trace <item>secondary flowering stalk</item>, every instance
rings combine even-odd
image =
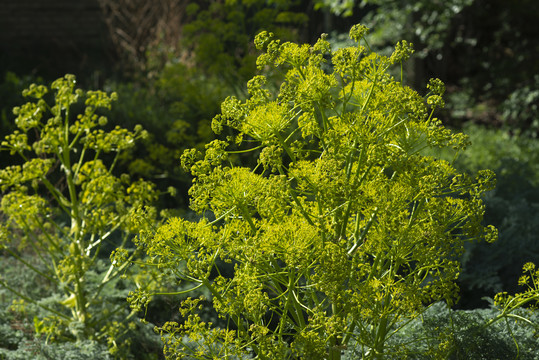
[[[0,170],[0,187],[2,192],[1,211],[6,220],[0,227],[0,248],[18,260],[29,269],[52,283],[66,297],[53,307],[41,306],[38,301],[18,292],[17,294],[50,312],[51,316],[44,319],[36,319],[36,332],[43,332],[52,338],[84,339],[106,337],[114,325],[111,319],[121,306],[111,305],[104,313],[97,309],[103,304],[103,289],[125,272],[128,264],[121,261],[115,262],[105,271],[98,270],[103,246],[115,234],[121,234],[118,248],[113,257],[128,259],[136,256],[125,249],[130,233],[137,232],[144,227],[134,221],[136,209],[149,205],[157,196],[152,184],[142,181],[131,182],[127,175],[115,176],[111,170],[119,155],[133,146],[134,141],[145,136],[146,132],[138,125],[133,132],[117,127],[108,132],[101,129],[108,121],[100,112],[109,109],[117,96],[99,91],[85,91],[75,88],[76,82],[72,74],[52,82],[51,87],[32,85],[22,94],[30,99],[27,103],[14,109],[18,129],[1,143],[1,149],[18,156],[23,165],[11,165]],[[34,264],[18,251],[27,247],[39,263]],[[111,166],[107,166],[102,154],[111,155]],[[8,281],[0,280],[0,285],[13,289]],[[82,112],[74,113],[81,106]]]

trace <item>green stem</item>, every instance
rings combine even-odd
[[[436,108],[437,107],[433,106],[429,115],[428,119],[426,121],[427,124],[429,124],[432,118]]]
[[[368,93],[367,98],[363,104],[360,111],[360,115],[362,115],[365,109],[370,101],[371,98],[375,87],[377,83],[377,82],[376,73],[371,86]]]
[[[286,142],[278,132],[275,133],[275,134],[280,145],[281,145],[292,161],[292,162],[296,162],[296,157],[295,155],[287,144]]]
[[[289,190],[293,200],[296,204],[304,217],[311,226],[315,226],[313,221],[312,221],[311,217],[303,207],[301,203],[298,198],[296,191],[290,185]]]
[[[4,250],[6,251],[18,261],[40,276],[41,276],[50,281],[56,284],[59,284],[59,281],[46,274],[35,267],[11,250],[7,248]]]
[[[120,150],[118,150],[117,149],[116,154],[108,170],[108,173],[111,174],[119,158],[120,152]]]
[[[84,278],[85,273],[83,262],[85,258],[84,249],[84,245],[82,237],[82,220],[79,209],[79,202],[75,182],[73,176],[73,170],[71,166],[71,150],[69,138],[69,108],[67,108],[64,123],[64,137],[56,153],[62,165],[66,179],[70,199],[71,217],[71,233],[73,241],[70,245],[73,245],[72,261],[74,268],[74,286],[75,306],[74,313],[75,319],[83,324],[86,329],[89,318],[85,290]],[[83,334],[74,334],[79,338]]]
[[[355,89],[356,75],[356,71],[355,68],[352,72],[351,85],[349,93],[348,91],[348,96],[344,95],[343,94],[342,110],[343,115],[346,110],[346,107],[348,103],[352,97]],[[343,80],[343,91],[345,87],[344,83],[344,79],[340,78]]]
[[[350,325],[349,329],[347,330],[346,334],[343,338],[342,342],[343,346],[347,346],[348,343],[354,331],[356,326],[356,322],[354,320]]]
[[[288,283],[286,287],[286,289],[284,293],[287,293],[286,300],[281,316],[278,333],[279,339],[281,341],[283,341],[282,337],[286,324],[286,319],[288,318],[288,314],[289,310],[292,300],[293,296],[291,292],[293,285],[292,276],[290,271],[288,274]]]
[[[387,324],[388,322],[387,315],[384,315],[380,321],[377,328],[375,339],[375,343],[373,347],[374,353],[374,358],[383,358],[385,343],[387,332]],[[387,296],[385,300],[388,301]]]
[[[69,215],[71,214],[71,210],[69,208],[69,202],[56,188],[44,175],[40,179],[50,193],[54,198],[59,205],[66,214]]]
[[[341,358],[341,343],[338,338],[339,337],[333,336],[332,336],[329,341],[330,341],[329,346],[329,360],[340,360]],[[339,312],[337,308],[336,304],[332,303],[332,312],[335,317]]]
[[[257,229],[253,221],[251,216],[245,206],[245,205],[240,202],[238,202],[238,205],[237,205],[241,212],[243,216],[250,226],[250,227],[254,234],[255,232],[256,234]]]
[[[82,166],[84,158],[86,154],[87,146],[85,145],[82,150],[81,153],[79,160],[75,166],[73,170],[73,176],[76,180],[78,177],[80,169]]]
[[[64,314],[61,313],[53,309],[41,304],[11,287],[11,286],[7,285],[4,281],[0,279],[0,285],[20,298],[25,300],[60,317],[66,320],[69,320],[70,318]]]
[[[34,219],[38,225],[40,230],[42,231],[42,234],[50,245],[54,248],[54,251],[47,251],[50,255],[53,260],[59,260],[57,255],[58,253],[61,257],[65,257],[65,253],[63,248],[62,250],[61,244],[57,241],[58,239],[57,237],[52,237],[49,232],[51,231],[46,229],[43,223],[37,217],[37,215]],[[54,227],[58,227],[58,226],[55,221],[51,221]]]
[[[251,152],[259,149],[265,147],[265,145],[260,145],[253,148],[246,149],[242,150],[232,150],[226,151],[226,153],[231,154],[239,154]]]
[[[179,295],[188,293],[193,291],[205,285],[203,283],[199,283],[199,284],[193,287],[186,290],[173,292],[159,292],[153,293],[150,295],[154,296],[158,295],[167,296]]]
[[[356,240],[353,246],[349,249],[348,254],[350,256],[354,254],[358,247],[363,242],[364,238],[372,225],[377,214],[379,209],[380,208],[376,207],[371,215],[371,217],[366,225],[362,231],[360,235],[358,235],[359,229],[358,222],[359,224],[359,218],[355,220],[357,221],[356,226],[356,231],[354,235],[354,239]]]
[[[363,161],[364,161],[365,147],[362,147],[357,164],[357,166],[352,183],[352,189],[358,189],[361,184],[366,177],[372,167],[372,164],[366,169],[361,178],[359,178],[359,175]],[[341,222],[341,226],[338,230],[336,236],[337,239],[346,237],[346,230],[352,207],[352,201],[349,201],[345,213],[344,217],[340,218]],[[350,156],[349,162],[347,169],[347,176],[348,178],[352,167],[353,161],[351,161],[352,156]]]
[[[133,252],[127,260],[123,264],[114,271],[115,267],[111,264],[107,272],[101,281],[101,282],[97,288],[94,292],[91,298],[90,302],[94,300],[98,297],[105,285],[109,282],[114,279],[123,272],[123,270],[129,266],[134,258],[136,252]],[[123,248],[125,244],[126,238],[124,240],[118,248]]]

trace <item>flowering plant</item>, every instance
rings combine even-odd
[[[248,81],[249,98],[244,101],[231,96],[222,103],[222,112],[213,119],[212,128],[219,135],[227,128],[227,140],[215,140],[206,145],[205,155],[193,149],[182,154],[182,165],[195,177],[190,192],[192,209],[201,216],[196,222],[173,217],[153,233],[141,233],[140,242],[156,266],[170,271],[194,288],[206,288],[214,309],[228,326],[218,327],[200,318],[201,298],[187,298],[180,306],[183,323],[168,323],[159,328],[165,342],[165,353],[170,359],[185,356],[201,359],[253,356],[258,359],[340,359],[344,350],[353,345],[362,347],[366,358],[379,358],[390,351],[385,342],[407,322],[422,313],[427,305],[442,299],[451,304],[457,297],[458,258],[465,241],[480,239],[495,240],[496,228],[481,225],[484,208],[480,196],[494,186],[494,173],[480,170],[474,178],[457,172],[450,163],[425,155],[428,148],[453,147],[457,152],[467,148],[467,136],[447,130],[433,114],[443,103],[444,84],[438,79],[431,80],[425,97],[390,76],[388,69],[405,61],[413,51],[410,43],[399,42],[390,58],[370,51],[364,37],[368,29],[356,24],[349,35],[358,45],[333,51],[323,35],[313,46],[275,40],[270,32],[261,32],[255,39],[256,48],[265,50],[256,61],[260,71],[283,71],[284,81],[276,92],[261,74]],[[250,166],[242,165],[245,154],[251,154],[257,161]],[[131,299],[136,303],[138,298],[150,295],[141,291]],[[233,276],[223,271],[225,265],[233,266]]]
[[[51,86],[32,85],[22,94],[32,100],[14,110],[18,130],[7,136],[1,144],[1,149],[18,156],[22,163],[5,167],[0,170],[0,186],[2,193],[0,208],[4,220],[0,227],[0,250],[17,259],[64,297],[48,305],[23,293],[7,279],[0,279],[0,285],[10,290],[25,300],[33,303],[45,310],[48,316],[34,320],[36,333],[46,333],[49,338],[83,340],[87,339],[108,340],[112,349],[117,349],[114,336],[119,336],[128,326],[122,327],[116,316],[123,311],[124,304],[111,302],[104,305],[104,294],[127,270],[126,260],[136,256],[136,251],[128,251],[129,233],[139,232],[143,226],[135,221],[137,210],[152,203],[157,195],[152,184],[142,180],[131,181],[127,175],[116,176],[113,171],[119,155],[133,146],[136,140],[145,136],[145,131],[139,126],[132,132],[119,127],[106,131],[102,129],[107,123],[106,117],[101,115],[103,110],[109,109],[117,96],[99,91],[85,91],[75,88],[76,82],[74,75],[68,75],[53,82]],[[112,244],[119,247],[112,256],[113,263],[106,264],[109,253],[103,262],[103,249]]]

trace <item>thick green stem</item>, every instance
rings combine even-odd
[[[360,172],[364,161],[364,155],[366,152],[365,147],[362,147],[357,164],[356,172],[354,174],[354,179],[352,180],[352,184],[351,189],[358,189],[370,171],[372,164],[368,167],[360,178],[359,177]],[[352,207],[353,202],[349,200],[345,213],[344,217],[340,218],[341,225],[337,232],[337,238],[342,238],[346,236],[346,231]],[[347,166],[347,175],[349,178],[351,170],[352,156],[350,156],[350,163],[348,168]]]
[[[334,335],[330,339],[329,349],[329,353],[328,356],[329,360],[340,360],[341,358],[341,342],[338,337]],[[332,303],[332,312],[335,317],[339,312],[337,308],[336,304]]]
[[[289,189],[290,194],[293,200],[296,204],[304,217],[311,226],[314,226],[314,222],[312,221],[311,217],[304,208],[299,199],[295,190],[291,185]]]
[[[79,209],[79,201],[71,164],[71,150],[69,138],[69,109],[66,109],[65,121],[64,138],[57,154],[65,174],[70,200],[71,217],[70,246],[74,273],[69,275],[73,278],[74,285],[73,294],[75,297],[75,308],[73,312],[76,320],[83,324],[85,331],[89,320],[85,290],[85,271],[84,260],[85,258],[83,238],[82,220]],[[75,335],[78,339],[85,334],[76,333]]]
[[[354,235],[355,242],[348,252],[348,255],[353,255],[354,253],[357,249],[363,242],[365,237],[373,223],[375,219],[379,209],[380,208],[376,207],[373,212],[371,216],[371,217],[362,231],[360,235],[359,232],[359,219],[360,218],[356,219],[356,229]]]
[[[282,337],[283,335],[283,331],[285,330],[286,326],[286,321],[288,317],[288,314],[292,300],[293,294],[292,296],[291,290],[292,286],[293,286],[291,274],[289,272],[289,275],[287,287],[288,288],[284,291],[287,292],[286,301],[284,305],[280,321],[278,333],[279,339],[280,341],[284,341]]]
[[[388,329],[387,328],[388,318],[387,320],[387,315],[384,315],[380,321],[378,325],[376,334],[375,343],[373,347],[374,353],[374,359],[382,359],[383,357],[384,350],[387,333]]]
[[[250,226],[250,227],[254,234],[256,233],[257,229],[249,212],[245,206],[241,202],[238,202],[237,207],[240,209],[241,213]]]

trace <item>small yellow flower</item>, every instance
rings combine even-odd
[[[519,278],[518,283],[519,285],[523,286],[527,284],[529,280],[529,276],[527,275],[523,275]]]
[[[532,272],[535,268],[535,264],[531,262],[528,262],[524,264],[523,269],[524,272]]]

